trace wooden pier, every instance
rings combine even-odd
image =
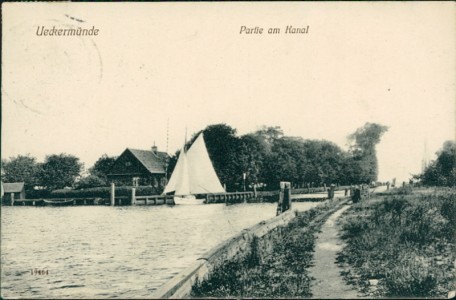
[[[245,203],[250,201],[248,200],[254,199],[254,192],[235,192],[233,193],[218,193],[206,194],[205,201],[203,201],[207,204],[214,203],[224,203],[228,204],[241,203]]]
[[[131,188],[131,195],[117,195],[114,183],[111,187],[111,192],[109,198],[104,197],[66,198],[32,199],[19,199],[15,200],[13,195],[10,202],[5,205],[18,206],[65,206],[98,205],[108,205],[112,206],[127,205],[175,205],[173,195],[136,195],[136,188]],[[207,204],[224,203],[228,205],[231,204],[244,203],[279,202],[279,190],[276,191],[253,191],[226,193],[210,193],[197,196],[204,198],[203,202]],[[309,201],[323,201],[327,199],[326,193],[323,188],[313,189],[290,189],[292,202]],[[338,187],[342,189],[347,187]],[[310,192],[315,195],[308,194]]]
[[[166,195],[164,196],[158,195],[154,195],[152,196],[135,196],[134,201],[131,205],[162,205],[166,204],[170,205],[174,205],[174,200],[173,196]]]

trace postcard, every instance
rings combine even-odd
[[[447,274],[427,280],[425,274],[445,274],[454,268],[454,253],[445,252],[451,240],[450,221],[451,202],[441,199],[454,196],[455,165],[444,158],[454,152],[455,128],[456,67],[455,58],[455,4],[451,2],[205,2],[125,3],[18,2],[2,4],[2,124],[1,297],[6,299],[119,298],[232,297],[307,298],[359,297],[368,288],[370,296],[446,297],[456,290]],[[425,185],[435,186],[433,193],[449,193],[426,209],[437,214],[433,236],[440,236],[436,252],[427,246],[407,251],[424,262],[411,271],[423,276],[419,290],[397,279],[392,260],[384,268],[363,251],[366,261],[354,264],[351,257],[355,235],[340,233],[356,226],[373,230],[371,223],[348,225],[361,210],[375,202],[372,197],[383,197],[404,211],[400,216],[392,215],[388,224],[408,224],[404,218],[418,202],[410,200],[411,192],[430,195]],[[391,243],[413,243],[411,233],[397,233],[397,241],[391,236]],[[312,219],[320,213],[327,223]],[[397,264],[409,266],[402,255]],[[394,246],[374,247],[386,251]],[[347,260],[335,262],[337,254]],[[361,219],[371,218],[370,209]]]

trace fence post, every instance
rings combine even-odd
[[[14,193],[11,193],[11,206],[14,206],[15,198],[15,197]]]
[[[291,183],[290,186],[287,188],[285,190],[286,196],[285,194],[284,200],[288,201],[287,202],[288,209],[286,210],[291,210],[292,206],[291,193]]]
[[[332,199],[331,200],[334,198],[335,186],[334,184],[331,184],[328,190],[328,199]]]
[[[133,187],[131,191],[132,192],[131,199],[131,205],[136,205],[136,199],[135,190],[137,190]]]
[[[115,184],[113,183],[111,183],[111,206],[114,206],[115,204]]]

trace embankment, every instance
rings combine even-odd
[[[269,297],[310,296],[310,279],[306,272],[307,267],[311,264],[314,242],[314,233],[329,215],[347,202],[348,198],[327,201],[315,208],[305,212],[289,211],[276,217],[245,230],[236,236],[218,246],[204,255],[185,271],[179,274],[159,288],[151,298],[217,297]]]
[[[339,262],[346,270],[345,279],[370,297],[381,298],[387,297],[414,298],[428,297],[435,298],[445,298],[456,289],[455,273],[456,261],[456,191],[449,189],[417,189],[412,191],[411,187],[405,187],[362,202],[352,206],[342,217],[342,237],[347,246],[343,250],[339,257]]]

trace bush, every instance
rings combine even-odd
[[[38,190],[32,189],[26,191],[26,198],[29,199],[38,199],[45,198],[49,197],[50,193],[48,190]]]
[[[403,261],[399,261],[392,268],[385,279],[385,285],[387,289],[387,296],[400,297],[427,297],[434,296],[437,288],[437,281],[438,279],[423,260],[417,260],[407,256]],[[408,265],[408,268],[404,268],[403,265]]]
[[[75,184],[75,188],[79,190],[80,189],[108,186],[108,184],[106,180],[99,177],[95,175],[90,175],[86,177],[85,177],[80,180]]]
[[[111,187],[98,187],[96,188],[92,188],[77,190],[72,190],[62,189],[51,192],[50,197],[53,198],[108,198],[110,197]],[[157,195],[159,194],[156,188],[149,186],[140,186],[136,188],[136,196],[151,195]],[[116,196],[131,196],[131,191],[133,187],[127,186],[121,186],[115,188],[115,192]]]
[[[374,200],[370,202],[357,204],[352,210],[352,215],[345,215],[342,236],[347,245],[343,250],[340,256],[340,261],[345,262],[353,267],[356,275],[347,275],[348,282],[354,279],[361,287],[366,287],[367,279],[381,279],[377,291],[379,297],[412,297],[445,296],[446,291],[454,289],[451,283],[454,279],[447,276],[454,273],[453,262],[455,258],[454,248],[455,234],[455,193],[446,191],[436,191],[432,194],[427,191],[419,194],[387,196],[383,201]]]

